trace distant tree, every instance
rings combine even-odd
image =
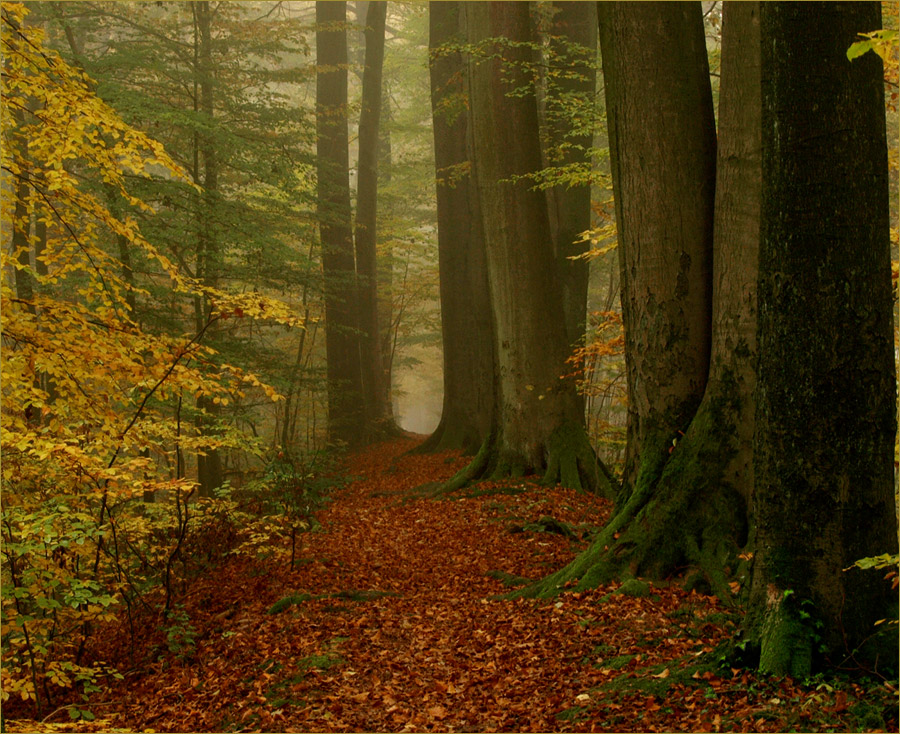
[[[363,73],[362,96],[359,130],[359,157],[355,230],[356,267],[359,285],[360,343],[363,393],[367,438],[374,439],[393,426],[393,422],[389,391],[384,388],[385,372],[383,362],[381,331],[379,327],[377,235],[378,166],[380,144],[379,127],[382,99],[382,75],[385,41],[386,4],[384,0],[368,2],[365,32],[365,67]]]
[[[199,113],[203,116],[205,124],[197,135],[198,164],[194,170],[194,181],[203,185],[196,208],[197,244],[197,276],[203,285],[212,288],[218,287],[222,261],[221,244],[217,237],[216,214],[219,191],[219,159],[216,140],[212,134],[215,116],[215,83],[212,44],[212,11],[208,0],[199,0],[191,5],[196,30],[194,72],[195,84],[199,89],[199,98],[195,100]],[[201,496],[211,496],[224,480],[222,457],[217,449],[209,449],[197,454],[197,469]],[[198,423],[203,431],[214,431],[219,409],[210,399],[202,395],[197,398]],[[195,302],[195,328],[199,331],[209,322],[212,306],[208,298],[196,298]],[[199,165],[203,171],[201,179]]]
[[[470,58],[469,73],[475,168],[484,226],[499,387],[495,434],[457,481],[487,475],[499,476],[543,472],[545,482],[561,482],[570,487],[610,490],[608,480],[588,441],[574,381],[563,378],[568,350],[560,280],[554,255],[545,193],[534,189],[529,177],[542,167],[537,105],[534,93],[522,93],[532,82],[528,69],[530,34],[528,2],[489,2],[471,4],[466,10],[469,41],[480,50]]]
[[[591,225],[591,198],[590,169],[593,138],[593,102],[596,84],[597,16],[596,4],[588,2],[553,2],[550,22],[547,58],[553,68],[546,73],[545,114],[548,131],[549,165],[562,167],[565,181],[549,189],[550,221],[554,247],[561,275],[567,338],[570,346],[582,344],[585,336],[589,267],[588,260],[576,257],[586,252],[588,244],[581,236]]]
[[[349,170],[349,147],[347,123],[347,73],[346,2],[316,2],[317,99],[316,108],[318,202],[325,286],[326,344],[328,381],[328,432],[330,440],[355,445],[361,442],[364,415],[359,332],[358,293],[351,221]]]
[[[778,3],[761,3],[762,65],[762,196],[759,283],[759,361],[755,450],[757,547],[746,633],[760,649],[760,670],[777,674],[807,675],[818,652],[824,652],[834,663],[866,657],[857,650],[897,598],[877,571],[844,570],[863,557],[897,552],[897,528],[893,495],[896,391],[892,326],[887,159],[882,63],[874,53],[849,62],[846,53],[858,34],[881,28],[880,3]],[[896,665],[896,632],[887,652]]]
[[[466,5],[459,2],[440,2],[429,5],[431,67],[430,71],[435,163],[442,337],[443,341],[443,407],[440,423],[430,438],[421,446],[421,450],[461,449],[473,454],[489,436],[494,408],[494,378],[491,312],[482,223],[471,155],[466,60],[459,48],[452,45],[464,43]]]

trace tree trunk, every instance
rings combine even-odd
[[[499,395],[495,434],[489,449],[483,450],[463,476],[469,478],[487,473],[497,476],[543,472],[545,482],[610,491],[608,480],[588,441],[574,381],[562,378],[568,353],[560,283],[554,257],[545,195],[524,178],[541,168],[537,105],[534,95],[508,96],[510,92],[531,82],[526,67],[530,54],[527,47],[514,44],[530,41],[528,2],[473,3],[466,8],[470,43],[490,45],[483,51],[495,55],[473,57],[469,64],[470,92],[477,185],[481,198],[499,380]]]
[[[715,218],[713,326],[710,371],[701,403],[682,439],[650,455],[651,446],[645,444],[642,471],[637,487],[589,549],[567,567],[538,584],[537,593],[551,594],[569,579],[578,579],[584,588],[624,575],[662,577],[695,569],[686,581],[730,600],[729,578],[738,575],[737,555],[748,539],[747,505],[752,486],[752,472],[748,477],[753,429],[753,403],[755,343],[755,284],[757,268],[760,170],[759,28],[757,3],[727,3],[723,28],[718,165]]]
[[[596,4],[588,2],[554,2],[549,47],[549,55],[556,73],[547,77],[546,112],[550,144],[558,150],[551,151],[548,162],[552,165],[567,166],[583,166],[586,175],[591,164],[592,127],[584,115],[595,95],[596,79],[597,21]],[[579,238],[591,225],[591,184],[585,179],[585,184],[557,186],[550,190],[550,220],[556,256],[561,275],[566,333],[570,347],[583,344],[585,335],[589,264],[585,259],[569,259],[584,253],[588,245]],[[572,108],[581,114],[573,119]]]
[[[474,454],[490,434],[494,405],[494,382],[492,329],[488,281],[480,207],[472,168],[465,59],[457,49],[442,48],[443,44],[464,43],[466,4],[450,1],[430,4],[431,94],[435,153],[441,312],[443,349],[443,407],[440,423],[430,438],[420,447],[421,451],[455,449]]]
[[[355,446],[362,440],[362,396],[356,270],[352,238],[349,169],[349,146],[347,126],[347,69],[346,2],[321,1],[316,3],[317,91],[316,110],[317,160],[317,196],[324,282],[328,392],[328,441]]]
[[[629,406],[625,466],[623,479],[624,495],[657,478],[673,441],[685,431],[699,404],[705,385],[709,366],[714,189],[715,183],[715,126],[700,3],[690,2],[599,3],[601,40],[619,244]]]
[[[394,268],[395,262],[393,246],[383,248],[377,255],[379,345],[382,373],[380,402],[390,425],[394,423],[393,394],[394,320]],[[393,160],[392,154],[390,93],[386,83],[382,86],[381,121],[379,128],[378,172],[379,189],[384,192],[391,184]],[[386,207],[382,204],[379,208],[379,230],[384,231],[383,222],[389,222],[394,216],[393,207]]]
[[[19,300],[23,301],[22,308],[33,315],[35,314],[33,277],[30,261],[30,213],[28,203],[29,187],[27,183],[19,182],[15,186],[15,202],[11,243],[13,255],[17,265],[14,269],[14,279],[16,295]]]
[[[218,159],[215,141],[210,131],[214,118],[214,73],[212,55],[212,32],[211,25],[212,13],[208,1],[199,1],[194,5],[195,19],[199,41],[194,72],[199,83],[199,110],[203,119],[204,130],[198,135],[198,149],[203,168],[203,190],[200,200],[198,244],[198,274],[204,285],[213,287],[217,285],[222,263],[222,253],[215,230],[216,211],[218,196]],[[197,456],[198,478],[201,496],[212,496],[214,490],[220,486],[224,479],[221,455],[217,449],[211,448]],[[216,431],[215,425],[219,411],[209,398],[197,398],[197,408],[201,412],[200,429],[204,435],[214,435]],[[210,316],[210,304],[204,303],[202,313],[198,314],[197,330],[201,330]]]
[[[378,313],[377,236],[377,182],[379,139],[379,126],[382,92],[382,76],[386,7],[384,0],[369,2],[365,28],[366,44],[359,132],[359,154],[355,240],[359,296],[362,380],[366,426],[369,441],[381,434],[392,423],[390,402],[385,406],[384,373],[382,360]]]
[[[845,53],[858,34],[881,28],[879,3],[762,3],[763,172],[758,329],[760,350],[755,451],[755,501],[758,544],[746,630],[750,640],[759,645],[761,671],[799,676],[808,674],[820,650],[836,665],[852,656],[857,665],[866,657],[857,650],[897,598],[878,571],[844,570],[860,558],[898,551],[893,493],[896,388],[893,363],[887,154],[881,61],[872,53],[850,62]],[[887,660],[896,666],[896,629]]]

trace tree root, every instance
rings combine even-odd
[[[547,485],[560,485],[580,491],[596,492],[611,499],[614,495],[614,477],[597,457],[583,428],[579,426],[562,426],[551,435],[547,444],[544,466],[534,467],[518,453],[501,447],[497,432],[492,432],[484,442],[471,462],[443,485],[441,492],[454,492],[477,481],[496,480],[521,477],[543,470],[541,483]]]
[[[729,582],[738,568],[737,555],[747,540],[746,506],[740,495],[722,481],[723,453],[727,451],[727,433],[713,428],[711,421],[700,420],[670,454],[664,440],[648,447],[634,489],[590,546],[567,566],[524,589],[515,592],[513,596],[553,597],[564,588],[587,589],[618,579],[637,577],[664,579],[693,569],[692,582],[713,593],[729,605],[736,601]]]

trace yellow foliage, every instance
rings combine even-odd
[[[2,697],[36,702],[52,687],[92,686],[104,668],[76,665],[74,630],[93,628],[109,619],[132,578],[123,576],[117,553],[107,553],[122,534],[157,567],[172,548],[151,549],[146,541],[153,523],[128,508],[147,491],[166,492],[181,504],[194,492],[194,483],[178,472],[181,453],[224,447],[247,448],[247,439],[233,430],[203,436],[196,423],[182,414],[201,397],[225,406],[249,386],[276,401],[281,396],[251,373],[217,362],[215,352],[202,341],[210,326],[226,318],[260,318],[300,326],[285,304],[254,294],[231,294],[190,280],[143,236],[134,216],[109,210],[111,196],[142,212],[153,208],[129,192],[129,178],[163,176],[178,185],[196,188],[159,143],[129,126],[92,91],[92,81],[44,45],[42,30],[26,25],[26,9],[19,3],[2,3],[2,183],[4,194],[0,217],[4,232],[13,232],[18,247],[0,252],[2,319],[2,425],[0,431],[3,500],[3,639]],[[151,333],[133,320],[128,295],[135,290],[111,247],[118,240],[156,270],[155,285],[215,304],[205,324],[193,335]],[[46,241],[31,233],[32,221],[46,226]],[[172,467],[160,476],[157,465]]]

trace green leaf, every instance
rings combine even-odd
[[[859,41],[852,44],[848,49],[846,53],[848,60],[852,60],[864,54],[873,49],[873,44],[871,40]]]

